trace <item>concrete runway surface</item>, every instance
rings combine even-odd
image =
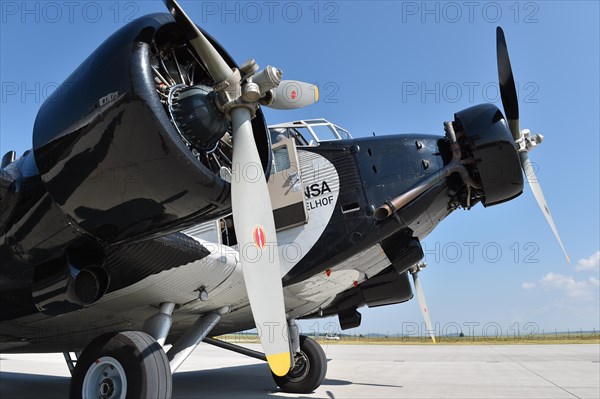
[[[467,398],[600,398],[600,345],[541,345],[405,346],[329,345],[324,347],[328,360],[328,374],[322,386],[311,395],[292,395],[279,392],[272,380],[266,363],[207,345],[201,344],[174,376],[174,398],[260,398],[276,396],[292,398]],[[46,354],[20,355],[0,354],[0,398],[4,399],[41,397],[46,398],[67,398],[69,375],[62,354]],[[259,350],[258,344],[247,346]]]

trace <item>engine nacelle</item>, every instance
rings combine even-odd
[[[504,115],[497,107],[491,104],[483,104],[468,108],[455,114],[455,128],[462,151],[474,162],[471,172],[480,183],[484,192],[482,203],[486,206],[496,205],[514,198],[521,194],[523,190],[523,174],[513,138]]]
[[[196,123],[180,127],[175,119],[182,120],[181,98],[175,105],[179,110],[174,117],[168,99],[168,88],[198,85],[210,86],[214,84],[202,69],[201,61],[184,46],[187,42],[168,13],[144,16],[128,24],[105,41],[43,104],[37,116],[33,134],[33,146],[37,167],[47,190],[64,213],[86,232],[107,243],[179,229],[187,224],[197,223],[231,212],[230,185],[218,175],[221,162],[211,162],[207,148],[194,148],[195,142],[214,144],[226,130],[223,120],[209,121],[211,113],[200,113],[202,107],[187,105],[191,119],[196,118]],[[270,159],[269,135],[260,109],[253,121],[253,129],[265,171],[269,171]],[[214,39],[207,36],[231,67],[235,67],[233,60]],[[202,131],[217,125],[217,131]]]

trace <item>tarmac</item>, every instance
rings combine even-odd
[[[266,364],[260,361],[202,343],[174,375],[173,398],[263,398],[268,397],[341,399],[346,398],[600,398],[600,344],[560,345],[381,345],[324,345],[328,360],[328,374],[320,388],[310,395],[293,395],[280,392],[273,382]],[[42,397],[47,399],[68,397],[69,372],[61,354],[30,354],[26,355],[0,354],[0,398],[5,399]],[[259,351],[259,345],[246,345]]]

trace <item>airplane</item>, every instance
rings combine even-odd
[[[498,205],[522,194],[525,174],[539,205],[566,256],[566,254],[527,154],[544,139],[519,128],[518,100],[504,33],[497,27],[497,64],[504,114],[493,104],[477,105],[458,112],[439,135],[416,134],[353,138],[349,131],[322,118],[267,126],[261,106],[291,111],[318,102],[318,87],[301,81],[282,80],[282,71],[272,66],[261,70],[253,59],[239,66],[217,41],[194,24],[175,0],[164,0],[170,13],[146,15],[122,27],[91,54],[39,109],[33,131],[33,148],[18,158],[12,150],[3,157],[0,172],[0,352],[5,353],[62,352],[71,373],[70,398],[169,398],[172,394],[172,376],[201,341],[265,361],[282,392],[310,393],[320,386],[327,373],[325,353],[315,340],[300,334],[296,320],[337,315],[342,330],[361,325],[360,307],[385,306],[409,301],[415,292],[431,338],[435,337],[419,276],[424,258],[421,242],[445,218],[456,209]],[[264,352],[254,351],[213,337],[256,328]]]

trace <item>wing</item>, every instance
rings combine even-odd
[[[178,303],[176,318],[185,324],[185,320],[197,318],[199,314],[221,307],[222,301],[247,307],[247,298],[236,251],[228,247],[192,237],[182,232],[159,238],[117,248],[108,254],[105,266],[109,271],[111,279],[107,293],[93,305],[66,313],[57,318],[47,314],[39,313],[2,324],[0,332],[0,350],[25,352],[74,350],[86,346],[90,338],[106,332],[120,330],[141,330],[145,320],[154,314],[162,302]],[[208,301],[199,301],[199,288],[204,288],[209,294]],[[252,325],[252,317],[248,311],[248,322]]]

